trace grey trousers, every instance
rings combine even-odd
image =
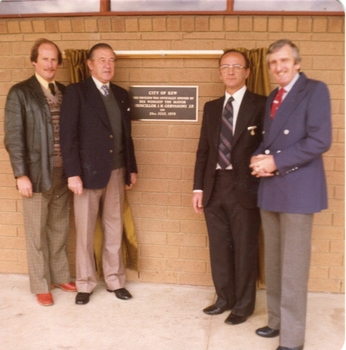
[[[304,345],[306,321],[307,299],[307,290],[310,264],[311,250],[311,235],[313,218],[313,214],[295,214],[272,212],[261,210],[261,214],[264,233],[265,251],[266,287],[268,310],[268,326],[273,329],[280,329],[280,345],[284,347],[296,347]]]

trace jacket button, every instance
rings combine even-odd
[[[266,154],[270,154],[270,150],[265,150],[264,154],[265,153]]]
[[[112,139],[113,137],[113,135],[108,136]]]
[[[113,153],[113,150],[110,150],[109,153]]]

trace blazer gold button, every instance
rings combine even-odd
[[[110,150],[109,153],[113,153],[113,150]]]
[[[113,135],[108,136],[111,138],[113,138]]]

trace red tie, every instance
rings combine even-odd
[[[280,88],[273,101],[271,108],[271,118],[273,119],[277,110],[280,106],[282,102],[282,99],[283,95],[286,91],[285,92],[284,88]]]

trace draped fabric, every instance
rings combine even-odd
[[[66,49],[65,52],[66,57],[69,63],[70,82],[73,83],[79,82],[85,80],[90,74],[86,63],[87,59],[88,50],[79,49],[81,50]]]
[[[244,48],[237,48],[239,51],[244,53],[249,60],[250,64],[250,74],[247,80],[246,84],[248,89],[253,92],[261,95],[268,96],[271,91],[271,87],[269,74],[266,59],[267,48],[263,48],[253,49],[249,50]]]
[[[122,244],[122,250],[124,263],[124,267],[138,271],[139,270],[138,253],[138,245],[131,211],[125,190],[124,215],[124,228]],[[89,70],[86,63],[88,50],[82,50],[67,49],[65,51],[66,57],[69,63],[70,82],[74,83],[85,80],[86,78],[90,76]],[[95,230],[94,247],[96,268],[99,275],[103,275],[102,263],[103,233],[100,214],[98,216]]]
[[[253,92],[261,95],[268,96],[271,91],[271,87],[269,73],[266,58],[267,48],[263,48],[253,49],[249,50],[245,48],[235,48],[239,51],[245,54],[249,61],[250,74],[247,80],[246,84],[248,89]],[[259,234],[259,283],[265,284],[265,278],[264,255],[264,240],[263,231],[261,227]]]

